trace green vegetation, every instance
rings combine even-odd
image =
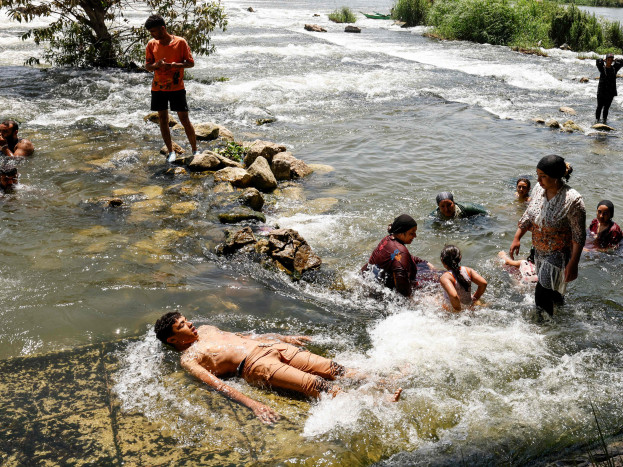
[[[246,154],[246,149],[241,145],[235,142],[229,142],[225,147],[217,150],[220,154],[228,158],[237,162],[242,162]]]
[[[429,10],[426,23],[435,27],[430,36],[454,40],[465,40],[496,45],[505,45],[515,47],[519,50],[529,50],[538,47],[548,48],[561,46],[566,43],[572,51],[593,51],[601,54],[609,52],[620,53],[623,48],[623,32],[620,23],[598,19],[594,15],[583,11],[573,4],[564,5],[552,0],[517,0],[513,2],[506,0],[437,0]],[[417,1],[415,0],[398,0],[397,7],[401,1]]]
[[[336,23],[355,23],[357,18],[353,11],[348,7],[342,7],[341,9],[337,9],[333,12],[328,15],[329,20]]]
[[[195,55],[208,55],[214,51],[209,34],[216,28],[225,29],[227,22],[223,7],[217,0],[205,2],[198,0],[58,0],[47,2],[35,0],[1,0],[0,7],[12,20],[27,23],[43,18],[52,19],[47,25],[30,29],[21,38],[25,40],[32,37],[37,45],[46,42],[48,46],[43,55],[44,60],[55,65],[75,67],[138,67],[134,62],[143,64],[145,46],[150,36],[143,26],[131,26],[124,12],[135,12],[137,7],[161,15],[164,19],[170,33],[184,37]],[[39,59],[32,57],[27,60],[27,64],[39,64]]]
[[[405,22],[405,26],[410,27],[420,25],[427,24],[428,13],[431,7],[431,4],[430,0],[398,0],[392,11],[392,18],[399,21]]]

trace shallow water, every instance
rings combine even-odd
[[[142,120],[149,108],[149,75],[116,72],[24,68],[21,63],[38,50],[17,39],[24,26],[2,21],[0,28],[0,117],[22,120],[21,134],[35,142],[37,154],[21,166],[20,185],[14,194],[1,199],[0,277],[3,302],[0,359],[125,337],[141,337],[123,355],[116,388],[127,410],[137,409],[174,430],[181,446],[207,441],[228,444],[192,404],[211,395],[181,373],[174,356],[161,348],[150,331],[156,318],[167,310],[180,309],[198,324],[212,323],[227,329],[309,334],[315,338],[314,350],[371,373],[370,384],[348,384],[345,395],[309,404],[253,389],[237,379],[231,384],[275,406],[290,420],[277,429],[284,437],[305,443],[299,462],[339,462],[453,463],[476,459],[481,463],[528,462],[595,438],[590,401],[598,407],[606,430],[614,433],[623,422],[622,261],[618,254],[584,254],[578,279],[570,288],[564,309],[552,320],[539,324],[532,312],[533,300],[529,291],[516,289],[495,254],[509,247],[522,208],[513,202],[513,182],[520,174],[534,176],[535,163],[546,153],[561,153],[575,168],[570,184],[582,193],[591,217],[600,198],[623,203],[620,135],[565,134],[532,124],[531,117],[567,119],[557,109],[564,104],[579,111],[573,121],[588,129],[592,125],[597,81],[581,84],[577,78],[598,76],[594,62],[578,60],[575,53],[552,49],[547,58],[522,55],[502,47],[430,40],[422,36],[424,28],[401,29],[390,22],[358,19],[362,34],[345,34],[324,15],[338,6],[332,2],[250,2],[226,2],[230,28],[214,37],[217,55],[199,58],[187,85],[193,121],[217,121],[244,139],[266,139],[284,143],[299,159],[334,166],[334,172],[313,174],[287,196],[272,196],[266,209],[269,224],[297,229],[330,267],[340,272],[348,288],[343,292],[291,282],[242,258],[226,262],[212,253],[223,236],[210,177],[166,177],[157,127]],[[356,274],[396,214],[410,212],[420,224],[411,252],[439,265],[438,252],[449,241],[462,248],[464,262],[489,280],[485,307],[457,316],[443,312],[429,292],[410,305],[389,295],[383,303],[364,296]],[[439,227],[429,218],[437,191],[452,190],[456,199],[484,204],[491,216]],[[133,206],[112,212],[84,205],[84,199],[112,195],[116,189],[132,189]],[[398,384],[405,388],[403,401],[392,408],[379,402],[381,393]],[[390,3],[348,2],[354,11],[389,10]],[[621,99],[611,107],[610,124],[621,127]],[[172,205],[195,200],[197,209],[180,216]],[[304,23],[319,23],[330,31],[320,34],[303,31]],[[274,116],[277,123],[257,128],[255,119]],[[229,81],[202,84],[220,76]]]

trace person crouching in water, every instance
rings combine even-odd
[[[536,272],[535,257],[535,249],[533,246],[530,251],[530,255],[524,260],[512,260],[505,251],[500,251],[497,255],[504,261],[504,265],[516,268],[519,274],[520,283],[525,284],[534,283],[538,282],[538,276]]]
[[[461,311],[462,307],[475,305],[486,290],[487,285],[487,281],[475,271],[469,267],[459,266],[462,258],[459,248],[453,245],[446,245],[441,252],[440,258],[443,265],[447,270],[439,279],[444,291],[444,296],[447,303],[443,305],[449,309],[451,305],[453,311]],[[478,286],[477,290],[472,296],[471,291],[471,286],[472,282]]]
[[[612,221],[614,213],[614,204],[608,200],[603,200],[598,203],[597,210],[597,217],[590,223],[588,235],[592,241],[594,247],[600,249],[617,248],[623,237],[623,233],[619,225]]]
[[[428,264],[425,260],[411,255],[406,245],[411,244],[416,237],[417,223],[412,217],[406,214],[402,214],[396,218],[388,228],[389,235],[382,239],[370,257],[367,264],[363,266],[361,270],[362,274],[369,271],[381,282],[388,288],[396,291],[406,297],[411,297],[413,290],[417,285],[417,264],[422,263]],[[433,265],[428,265],[431,269]]]

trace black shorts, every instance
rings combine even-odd
[[[186,99],[186,93],[185,89],[175,91],[151,91],[151,110],[154,111],[168,110],[169,101],[171,111],[182,112],[187,112],[189,111]]]

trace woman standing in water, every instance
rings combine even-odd
[[[534,188],[531,201],[521,219],[509,252],[512,259],[519,253],[521,238],[529,229],[532,233],[532,242],[535,249],[536,269],[538,277],[535,293],[535,301],[537,306],[552,315],[555,303],[562,303],[567,282],[575,280],[578,275],[578,265],[581,253],[586,240],[586,214],[583,200],[580,194],[566,183],[573,169],[562,157],[555,155],[542,157],[537,166],[537,176],[539,185]]]
[[[416,278],[417,272],[417,264],[428,262],[410,254],[406,246],[416,238],[417,224],[413,218],[405,213],[396,218],[388,228],[389,235],[382,239],[372,254],[367,264],[362,267],[362,273],[369,271],[389,289],[394,289],[403,296],[408,297],[412,295],[413,288],[417,286]]]
[[[617,248],[623,237],[623,233],[618,225],[612,220],[614,213],[614,206],[612,202],[608,200],[603,200],[598,203],[597,210],[597,217],[591,223],[589,227],[590,236],[595,247],[600,249]]]

